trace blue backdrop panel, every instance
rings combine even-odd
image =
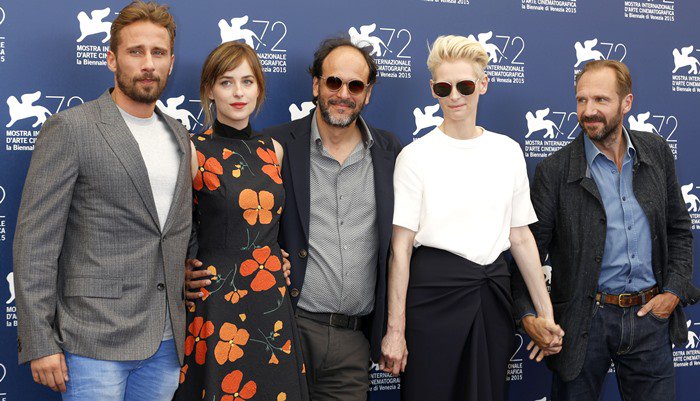
[[[160,106],[195,132],[201,129],[203,118],[198,100],[198,82],[201,65],[207,53],[223,41],[242,40],[254,47],[262,60],[268,82],[268,99],[253,126],[261,128],[302,117],[310,111],[311,80],[306,71],[317,43],[328,36],[345,33],[372,43],[381,74],[364,114],[372,124],[395,132],[406,144],[442,122],[441,112],[428,87],[429,74],[425,65],[429,44],[440,34],[473,35],[490,52],[489,91],[481,100],[478,124],[516,139],[523,147],[531,174],[539,160],[571,141],[578,134],[573,87],[574,75],[588,59],[620,59],[629,65],[633,73],[635,102],[624,123],[636,129],[650,130],[664,137],[676,155],[679,180],[696,230],[700,229],[700,171],[695,153],[700,147],[696,127],[700,126],[700,34],[696,26],[700,3],[677,0],[428,0],[338,1],[206,0],[197,2],[170,0],[178,26],[175,67]],[[15,305],[12,284],[12,240],[21,193],[36,134],[49,115],[95,98],[113,83],[113,74],[104,66],[109,25],[126,1],[82,0],[55,2],[36,0],[0,0],[0,142],[0,220],[0,307],[4,307],[0,324],[0,400],[58,400],[52,392],[33,383],[27,366],[17,366]],[[510,400],[548,401],[551,376],[545,366],[529,361],[525,347],[529,339],[516,334],[516,346],[509,368]],[[674,349],[679,400],[697,400],[697,380],[700,368],[700,310],[688,308],[689,345]],[[372,369],[371,400],[398,400],[399,380]],[[618,400],[615,379],[607,378],[604,400]]]

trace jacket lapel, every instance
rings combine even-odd
[[[138,144],[128,128],[108,90],[98,100],[101,117],[98,124],[99,130],[131,179],[146,208],[151,216],[156,227],[160,228],[157,212],[145,164],[141,155]]]
[[[602,199],[594,180],[586,174],[588,168],[585,153],[583,135],[587,135],[583,132],[580,132],[578,136],[573,140],[572,149],[567,182],[570,183],[578,181],[583,188],[598,200],[599,203],[602,207]]]
[[[309,239],[310,199],[310,133],[311,119],[314,114],[312,113],[294,125],[291,132],[291,138],[287,143],[285,154],[284,168],[288,170],[292,179],[292,185],[288,187],[293,189],[296,203],[305,238]]]
[[[177,141],[180,155],[180,162],[175,190],[173,196],[173,200],[171,204],[167,219],[163,228],[163,233],[168,232],[175,218],[176,210],[183,207],[182,202],[188,202],[188,199],[182,199],[182,192],[186,190],[186,186],[191,185],[192,181],[191,176],[191,149],[187,135],[182,135],[179,133],[185,129],[180,123],[172,119],[165,117],[160,109],[156,107],[155,111],[166,124]]]
[[[392,228],[394,195],[392,188],[394,159],[393,161],[392,152],[385,148],[385,144],[379,141],[379,135],[373,133],[373,138],[375,138],[375,144],[370,148],[370,152],[372,159],[374,174],[375,196],[376,204],[379,241],[379,250],[388,249]]]

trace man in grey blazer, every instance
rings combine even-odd
[[[184,265],[191,224],[191,153],[188,134],[181,124],[154,108],[173,66],[174,22],[166,7],[138,1],[124,8],[112,24],[108,66],[115,74],[115,88],[104,93],[99,99],[57,114],[45,122],[37,140],[22,197],[14,243],[14,267],[17,304],[19,363],[30,362],[34,380],[63,393],[64,400],[170,400],[177,386],[183,351],[185,324],[183,293]]]

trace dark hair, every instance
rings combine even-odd
[[[371,48],[368,43],[362,43],[357,44],[353,43],[349,37],[345,36],[327,38],[323,40],[314,54],[314,59],[312,64],[308,70],[312,77],[319,78],[323,76],[322,65],[329,54],[334,50],[340,47],[348,47],[356,49],[362,54],[369,69],[368,84],[371,85],[375,84],[378,70],[377,64],[370,54]],[[317,97],[314,97],[312,102],[316,103]]]
[[[213,122],[215,117],[211,107],[213,103],[209,98],[208,92],[214,87],[216,81],[225,73],[236,68],[245,61],[247,61],[254,75],[259,92],[256,101],[256,112],[258,112],[265,99],[265,77],[258,57],[256,53],[251,47],[246,44],[241,42],[232,41],[221,44],[210,53],[203,64],[200,82],[200,101],[205,114],[205,126],[210,126]]]

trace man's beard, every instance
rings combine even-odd
[[[147,104],[155,103],[160,97],[164,90],[167,83],[167,77],[163,80],[155,75],[147,73],[134,78],[128,78],[117,69],[116,74],[117,84],[121,92],[123,92],[128,97],[136,102]],[[137,87],[139,80],[149,79],[155,81],[155,86],[148,88],[141,88]]]
[[[617,130],[621,123],[622,115],[618,112],[609,123],[604,116],[583,117],[579,119],[579,124],[584,132],[585,132],[592,141],[603,143],[610,139]],[[599,122],[603,123],[602,130],[596,134],[588,131],[585,126],[585,122]]]
[[[357,104],[351,100],[329,100],[326,104],[320,97],[318,100],[318,104],[323,120],[328,124],[334,127],[341,128],[345,128],[351,125],[359,116],[364,106],[364,102],[360,108],[356,110]],[[337,116],[331,115],[330,108],[328,104],[333,105],[341,104],[345,105],[353,110],[350,114]]]

